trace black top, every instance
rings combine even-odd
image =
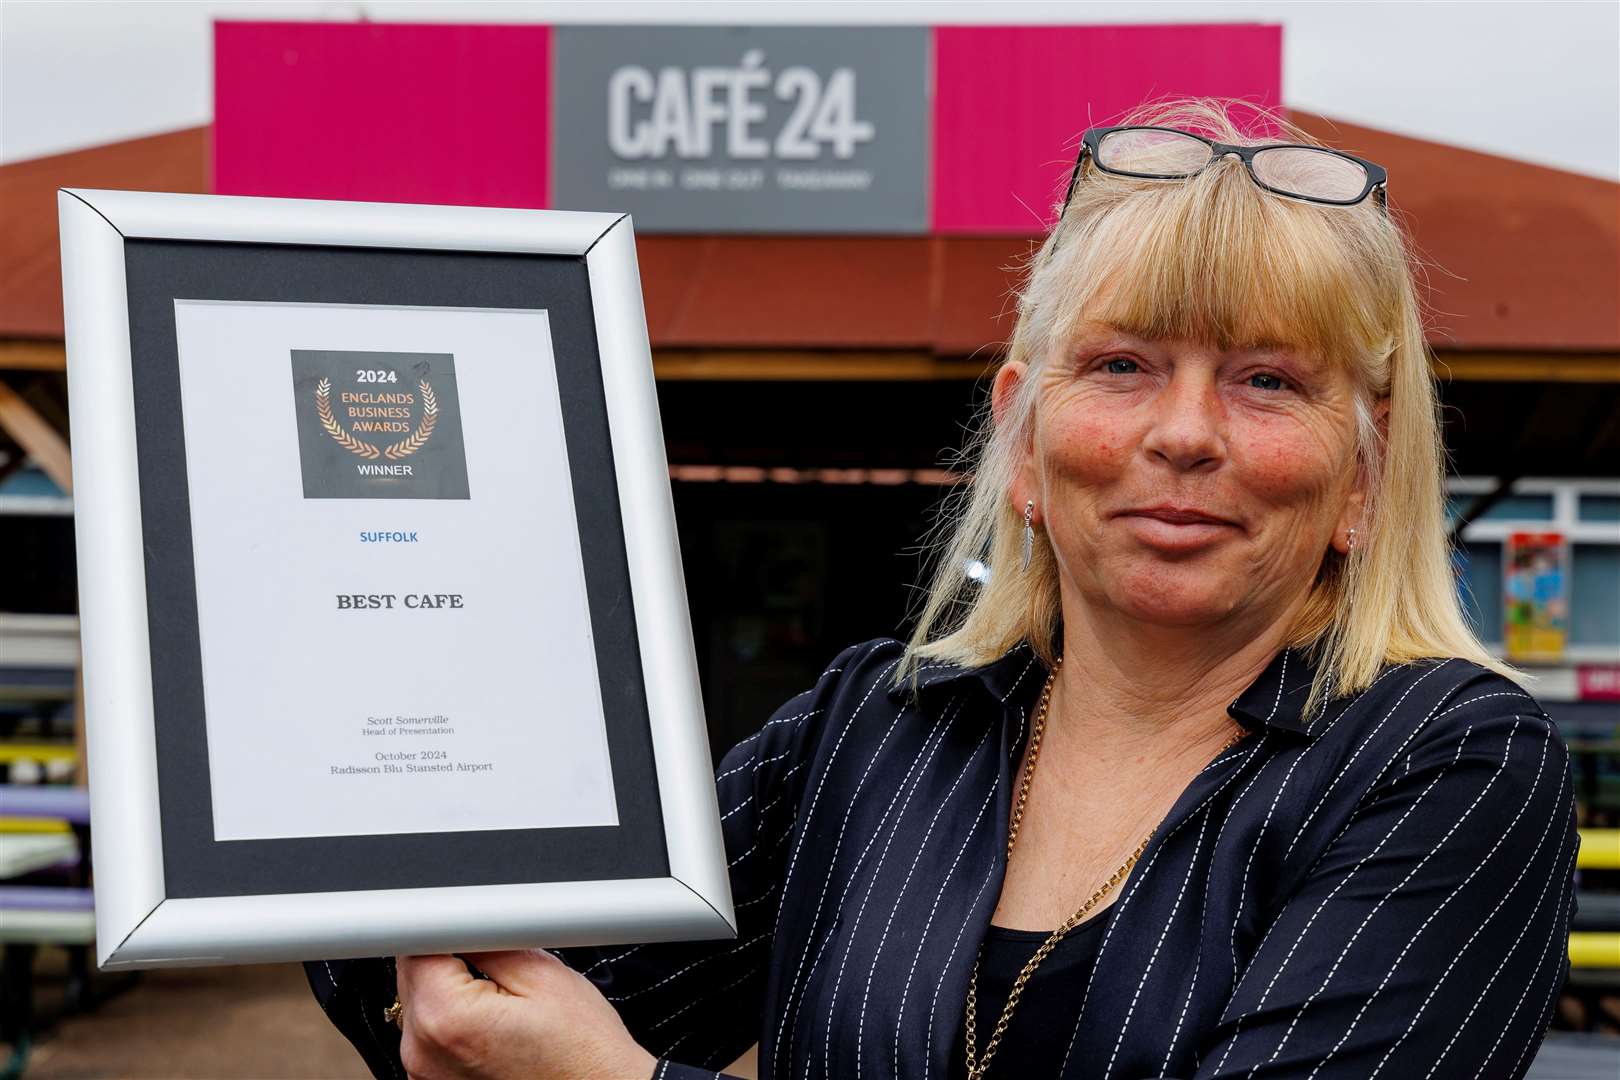
[[[1465,660],[1427,660],[1387,668],[1370,688],[1302,714],[1313,671],[1303,651],[1283,650],[1229,708],[1249,733],[1207,765],[1183,790],[1109,908],[1091,973],[1062,985],[1063,1019],[1047,1018],[1045,1038],[1064,1078],[1291,1078],[1521,1077],[1529,1067],[1565,977],[1577,838],[1568,750],[1543,710],[1516,685]],[[916,696],[888,685],[903,645],[886,638],[846,649],[817,681],[726,754],[715,776],[739,935],[735,939],[553,950],[598,985],[641,1045],[660,1057],[658,1079],[710,1077],[758,1041],[761,1078],[949,1077],[960,1052],[967,974],[998,902],[1017,767],[1046,670],[1026,644],[981,669],[929,664]],[[379,1019],[395,988],[386,960],[307,964],[320,1002],[380,1076],[399,1078],[398,1033]]]
[[[1083,985],[1089,977],[1105,925],[1112,910],[1112,905],[1068,931],[1031,975],[984,1076],[986,1080],[1060,1076],[1064,1048],[1050,1034],[1067,1028],[1074,1016],[1071,987]],[[976,1054],[980,1063],[1018,975],[1051,932],[1015,929],[990,923],[981,944],[976,989]],[[967,1079],[964,1021],[963,1036],[949,1062],[949,1080]]]

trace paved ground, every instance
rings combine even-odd
[[[331,1027],[317,1005],[297,964],[145,972],[133,986],[100,1005],[92,1014],[65,1019],[37,1041],[25,1076],[30,1080],[100,1080],[116,1077],[132,1080],[222,1080],[227,1077],[260,1080],[365,1080],[370,1074],[348,1043]],[[40,1005],[46,1011],[56,1006],[57,983],[48,968],[50,949],[41,954]]]
[[[27,1080],[228,1080],[366,1080],[370,1075],[346,1041],[333,1030],[316,1004],[298,964],[145,972],[131,987],[101,1004],[92,1014],[62,1020],[35,1044]],[[1554,1032],[1546,1042],[1527,1080],[1611,1080],[1620,1074],[1620,1035],[1570,1035]],[[60,950],[41,951],[38,998],[42,1013],[56,1009],[61,987]],[[0,1043],[0,1065],[9,1048]]]

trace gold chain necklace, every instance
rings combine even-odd
[[[1096,904],[1122,881],[1143,853],[1154,833],[1150,832],[1132,854],[1083,905],[1048,936],[1017,976],[1001,1015],[985,1048],[983,1061],[976,1061],[976,979],[979,963],[977,957],[971,970],[966,1003],[965,1042],[968,1080],[981,1080],[1008,1027],[1026,984],[1036,969],[1057,944]],[[1009,864],[1038,758],[1053,687],[1062,661],[1060,657],[1048,677],[1040,699],[1037,717],[1031,732],[1029,754],[1009,830],[1007,853]],[[1241,728],[1215,754],[1216,759],[1246,734]]]

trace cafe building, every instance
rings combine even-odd
[[[73,769],[76,642],[72,509],[55,190],[67,186],[632,212],[694,629],[716,759],[853,641],[906,632],[922,572],[921,547],[962,470],[954,455],[983,413],[988,380],[1010,331],[1018,270],[1048,223],[1081,130],[1165,90],[1280,103],[1280,27],[1262,25],[1003,28],[683,28],[219,23],[214,124],[0,167],[0,680],[0,736],[62,749],[35,770]],[[1613,728],[1620,703],[1620,184],[1288,110],[1289,119],[1327,143],[1387,166],[1391,201],[1424,258],[1434,364],[1443,402],[1460,585],[1485,639],[1541,676],[1535,691],[1568,733]],[[1054,58],[1078,50],[1110,58],[1091,86]]]

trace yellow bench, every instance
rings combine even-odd
[[[1569,936],[1569,954],[1571,967],[1587,969],[1620,969],[1620,933],[1603,931],[1572,931]],[[1588,828],[1580,830],[1581,841],[1577,856],[1577,867],[1582,869],[1603,870],[1620,870],[1620,829],[1609,828],[1603,829]]]
[[[1606,932],[1572,931],[1569,935],[1568,947],[1571,966],[1578,968],[1605,968],[1620,969],[1620,933]]]
[[[13,764],[19,761],[32,761],[40,763],[63,762],[74,762],[77,758],[75,748],[70,744],[30,743],[0,743],[0,763]]]
[[[1620,869],[1620,828],[1586,828],[1580,830],[1581,843],[1577,856],[1576,868],[1612,870]]]

